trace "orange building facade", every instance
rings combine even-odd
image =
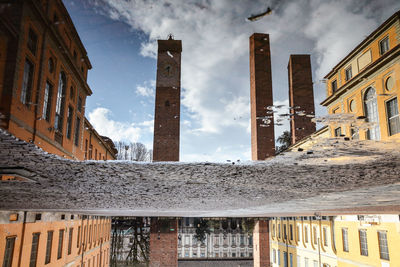
[[[92,67],[84,47],[69,15],[61,0],[17,0],[0,3],[0,127],[22,140],[33,143],[47,152],[75,160],[115,160],[117,152],[111,139],[99,135],[85,117],[86,97],[93,93],[87,83],[87,73]],[[109,266],[111,218],[62,213],[46,212],[0,211],[0,265],[5,267],[20,266]]]
[[[0,262],[1,266],[91,266],[109,266],[110,238],[111,219],[106,217],[77,215],[78,214],[56,213],[16,212],[0,211]]]
[[[0,12],[0,127],[8,131],[20,139],[33,143],[48,152],[72,159],[83,160],[89,152],[84,145],[84,135],[99,134],[85,132],[85,109],[86,97],[93,94],[87,83],[87,73],[92,67],[84,47],[69,15],[61,0],[43,0],[39,1],[25,0],[20,0],[7,4],[2,4]],[[104,145],[104,154],[109,154],[108,159],[116,159],[111,145]],[[103,145],[107,142],[100,141],[97,146]],[[87,129],[94,132],[93,126]]]

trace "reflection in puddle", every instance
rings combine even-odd
[[[369,214],[357,215],[353,214],[328,216],[316,215],[310,216],[256,218],[203,218],[109,217],[49,212],[27,212],[1,211],[1,229],[0,258],[3,266],[175,266],[315,266],[327,267],[346,266],[400,266],[400,259],[396,253],[399,248],[400,238],[398,231],[400,227],[400,216],[396,214]]]

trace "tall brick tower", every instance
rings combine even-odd
[[[315,115],[313,90],[312,75],[310,55],[291,55],[289,60],[288,67],[289,91],[289,99],[290,113],[293,114],[292,119],[290,124],[292,144],[293,144],[316,131],[316,125],[311,121],[312,117],[307,115]]]
[[[154,126],[153,155],[153,161],[179,161],[180,119],[180,99],[181,59],[182,45],[181,40],[174,40],[170,36],[168,40],[158,40],[158,52],[157,67],[156,90],[155,111]]]
[[[250,38],[250,86],[251,108],[251,134],[252,160],[264,160],[267,158],[275,155],[274,125],[273,120],[273,114],[268,114],[271,116],[269,126],[265,127],[260,119],[256,117],[265,117],[267,111],[266,106],[273,106],[272,81],[270,47],[268,34],[254,33]]]

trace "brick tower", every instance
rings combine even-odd
[[[291,129],[291,136],[292,144],[293,144],[316,131],[316,125],[311,121],[312,117],[307,115],[315,115],[313,88],[310,55],[291,55],[289,60],[288,67],[289,91],[289,99],[290,113],[293,114],[290,125]]]
[[[256,117],[265,117],[267,111],[266,106],[273,106],[272,82],[270,49],[269,38],[269,34],[254,33],[250,38],[250,86],[251,108],[251,134],[252,160],[264,160],[275,155],[274,125],[273,120],[273,114],[267,114],[271,116],[268,128],[260,119]]]
[[[171,37],[167,40],[158,40],[158,52],[157,67],[156,90],[155,111],[154,126],[153,155],[153,161],[179,161],[180,119],[180,89],[181,67],[181,59],[182,45],[181,40],[173,40]]]

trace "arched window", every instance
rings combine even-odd
[[[369,87],[366,91],[365,95],[364,96],[364,104],[365,116],[367,117],[367,121],[370,122],[375,122],[376,124],[368,129],[367,134],[367,139],[374,140],[380,140],[380,136],[379,117],[377,105],[377,99],[375,89],[371,87]]]
[[[64,98],[66,90],[66,77],[64,72],[61,72],[59,78],[58,88],[56,105],[55,124],[54,128],[60,132],[62,132],[63,119],[64,109],[65,100]]]

